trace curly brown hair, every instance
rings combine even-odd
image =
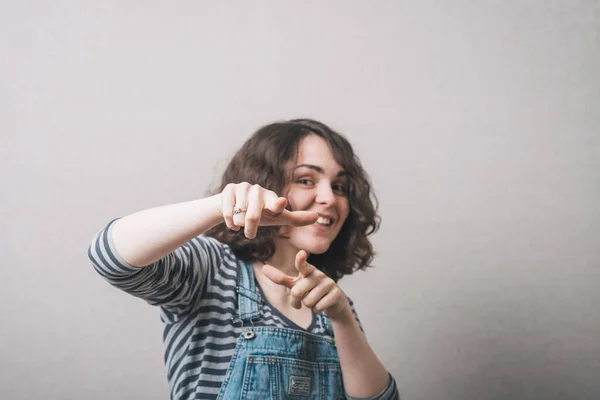
[[[337,162],[347,172],[350,212],[339,233],[325,253],[309,255],[308,261],[337,282],[341,277],[369,267],[375,253],[368,237],[379,229],[380,218],[377,213],[378,201],[372,190],[370,181],[351,145],[343,136],[322,123],[311,119],[295,119],[287,121],[272,123],[261,128],[250,137],[232,158],[223,175],[221,185],[213,194],[220,193],[228,183],[248,182],[280,194],[291,178],[286,173],[284,166],[292,157],[297,156],[299,142],[305,137],[312,134],[318,135],[328,143]],[[227,228],[226,224],[219,224],[204,234],[229,245],[237,257],[246,261],[258,260],[264,262],[275,253],[275,244],[273,239],[279,231],[279,227],[259,227],[256,237],[250,240],[245,237],[242,229],[236,232]]]

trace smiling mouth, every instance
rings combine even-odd
[[[322,226],[330,226],[334,223],[333,219],[326,217],[319,216],[316,223]]]

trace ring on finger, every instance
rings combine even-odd
[[[234,215],[247,211],[242,209],[241,209],[236,203],[233,208],[233,215]]]

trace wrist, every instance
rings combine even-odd
[[[219,224],[224,222],[222,213],[221,208],[221,194],[218,194],[197,200],[197,204],[198,220],[201,220],[203,215],[205,219],[208,211],[209,217],[207,221],[208,228],[207,230]]]
[[[328,316],[333,323],[343,324],[354,321],[354,316],[352,310],[348,301],[347,300],[341,310],[337,312],[330,315],[328,312]]]
[[[222,194],[220,193],[215,194],[215,195],[208,197],[208,199],[212,205],[215,211],[215,212],[214,216],[222,219],[223,217],[222,204]]]

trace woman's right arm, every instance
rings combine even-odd
[[[315,212],[299,211],[291,212],[285,209],[288,200],[259,186],[244,182],[237,184],[228,184],[221,193],[202,199],[154,208],[138,212],[116,221],[112,231],[112,239],[116,250],[130,265],[140,267],[146,266],[162,258],[193,238],[207,231],[216,225],[223,222],[231,229],[238,230],[243,226],[245,235],[249,238],[254,238],[259,225],[288,225],[301,226],[315,223],[318,216]],[[233,205],[238,205],[244,211],[233,216]]]
[[[200,235],[223,220],[220,211],[215,206],[220,200],[217,195],[202,199],[153,208],[135,213],[112,221],[95,235],[88,249],[88,255],[96,271],[111,285],[162,309],[161,315],[164,320],[173,322],[192,311],[202,295],[205,282],[211,271],[220,266],[226,256],[224,245],[212,238]]]
[[[223,222],[223,217],[220,211],[221,203],[221,193],[213,196],[191,201],[163,206],[140,211],[117,220],[112,228],[112,240],[116,251],[130,266],[141,267],[150,265],[173,251],[192,239]]]
[[[210,270],[220,266],[225,255],[225,246],[214,238],[204,237],[203,233],[220,223],[225,223],[230,229],[239,230],[243,226],[246,237],[253,238],[259,225],[294,225],[299,226],[314,223],[318,217],[316,213],[305,211],[289,211],[285,209],[286,200],[259,186],[241,183],[227,185],[220,194],[201,199],[144,210],[110,222],[107,226],[96,234],[88,250],[88,255],[98,273],[112,285],[153,305],[160,306],[169,314],[165,318],[172,320],[191,311],[196,303]],[[244,211],[233,216],[234,203]]]

